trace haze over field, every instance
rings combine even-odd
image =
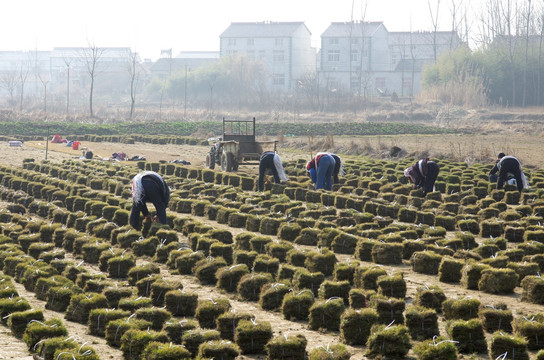
[[[125,0],[108,1],[104,0],[53,0],[47,1],[35,0],[3,1],[1,10],[5,16],[0,25],[0,32],[4,35],[0,44],[0,51],[13,50],[50,50],[54,47],[85,47],[89,42],[102,47],[130,47],[141,55],[142,59],[148,58],[154,60],[160,57],[161,50],[173,48],[174,55],[180,51],[219,51],[219,35],[233,22],[274,21],[303,21],[312,33],[312,45],[320,47],[320,34],[333,22],[356,20],[383,21],[389,31],[431,31],[432,25],[429,5],[435,13],[439,2],[439,30],[451,30],[451,3],[437,0],[339,0],[335,1],[319,0],[178,0],[135,1]],[[456,1],[458,7],[466,7],[470,2],[472,10],[478,7],[484,0]]]

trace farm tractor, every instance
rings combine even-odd
[[[212,143],[211,149],[206,156],[206,167],[210,169],[214,169],[216,165],[220,165],[223,171],[237,171],[240,164],[254,164],[249,161],[259,161],[261,154],[265,151],[276,151],[277,140],[267,141],[255,141],[255,118],[248,120],[235,120],[223,118],[222,124],[223,128],[222,137],[209,139]]]

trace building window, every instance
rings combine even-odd
[[[265,59],[266,55],[266,51],[264,50],[260,50],[259,53],[259,59]]]
[[[248,52],[247,50],[247,55],[248,59],[253,60],[255,60],[255,52],[253,50],[249,50]]]
[[[402,82],[404,90],[405,89],[411,89],[412,85],[412,79],[409,77],[404,77]]]
[[[283,38],[276,38],[275,41],[275,46],[283,46]]]
[[[383,90],[386,88],[386,78],[384,77],[377,77],[375,80],[376,89],[377,88],[379,88]]]
[[[236,39],[233,38],[229,38],[228,41],[228,45],[231,46],[236,46]]]
[[[235,50],[227,50],[227,55],[229,56],[233,56],[237,54],[237,51]]]
[[[276,62],[284,62],[284,51],[278,50],[274,50],[273,55],[273,61]]]
[[[358,61],[359,60],[358,55],[358,51],[356,50],[352,50],[351,53],[351,61],[354,62]]]
[[[359,39],[357,38],[351,38],[351,44],[357,44],[359,43]]]
[[[285,75],[283,74],[273,74],[273,85],[284,85],[285,83]]]
[[[248,38],[247,41],[247,45],[249,46],[253,46],[254,44],[254,39],[252,38]]]
[[[338,50],[328,50],[328,61],[339,61],[340,59],[340,51]]]
[[[332,45],[338,45],[339,43],[339,39],[337,38],[329,38],[329,44]]]

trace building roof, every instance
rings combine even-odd
[[[219,51],[180,51],[176,56],[176,58],[181,59],[219,59],[220,55]]]
[[[290,37],[302,26],[311,34],[309,30],[303,22],[278,22],[267,21],[263,22],[233,22],[220,36],[220,38],[237,38],[260,37]]]
[[[403,59],[398,62],[396,67],[395,70],[397,72],[403,72],[401,71],[408,72],[413,71],[418,72],[422,72],[424,65],[427,61],[424,59]]]
[[[411,44],[412,45],[423,44],[427,45],[433,43],[434,32],[428,31],[418,31],[414,32],[389,32],[389,45]],[[460,43],[460,39],[455,31],[436,31],[436,40],[438,44],[449,44],[452,40],[452,39],[458,43]]]
[[[357,21],[353,22],[332,22],[326,30],[322,33],[321,37],[349,37],[351,32],[352,36],[357,36],[363,34],[366,36],[372,36],[380,27],[384,27],[383,22],[360,22]]]

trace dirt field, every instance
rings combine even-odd
[[[538,135],[531,136],[512,133],[508,135],[422,136],[393,136],[349,138],[349,137],[336,138],[333,150],[340,154],[354,144],[363,149],[365,146],[383,158],[391,147],[397,146],[409,153],[427,153],[430,157],[450,154],[453,158],[469,162],[484,158],[491,161],[500,150],[518,156],[524,165],[540,166],[540,157],[544,150],[544,143]],[[305,322],[286,321],[279,313],[264,311],[256,304],[238,301],[234,295],[222,293],[216,287],[202,286],[194,276],[175,276],[181,279],[187,290],[198,293],[200,298],[205,299],[211,296],[228,297],[238,313],[247,312],[253,314],[260,320],[271,321],[275,334],[304,333],[308,340],[308,350],[323,345],[338,343],[340,339],[335,332],[323,333],[308,330]],[[123,151],[129,156],[140,155],[151,161],[183,159],[198,167],[203,166],[205,155],[210,148],[203,146],[175,145],[156,145],[141,143],[130,145],[114,143],[95,143],[85,142],[82,146],[92,150],[97,158],[109,158],[113,152]],[[544,306],[535,305],[521,302],[519,286],[514,294],[506,296],[498,296],[465,289],[459,285],[439,284],[449,298],[468,296],[479,299],[482,303],[492,305],[500,302],[505,303],[515,316],[544,311]],[[45,142],[25,142],[22,147],[10,147],[5,143],[0,143],[0,164],[21,165],[24,158],[45,159]],[[106,345],[104,339],[88,335],[86,326],[65,321],[69,333],[91,344],[98,351],[103,359],[122,359],[121,352]],[[14,338],[5,326],[0,326],[0,359],[31,359],[24,343]],[[436,277],[413,272],[408,264],[394,267],[385,267],[389,273],[403,271],[408,285],[407,304],[412,302],[417,288],[436,281]],[[279,151],[283,159],[310,158],[307,139],[288,139]],[[59,162],[65,159],[78,158],[82,153],[59,144],[49,144],[48,159],[54,162]],[[45,304],[35,298],[34,294],[26,291],[17,283],[17,290],[37,308],[43,308]],[[217,228],[228,228],[235,235],[241,230],[233,229],[201,217],[199,221],[210,224]],[[257,166],[242,166],[239,171],[253,173],[257,171]],[[363,359],[362,351],[356,348],[350,347],[354,354],[353,359]],[[45,311],[46,318],[57,317],[63,318],[64,314]],[[164,265],[161,273],[166,277],[171,276]],[[348,256],[336,254],[339,261],[347,260]],[[322,139],[315,138],[313,144],[316,149]],[[441,332],[445,335],[444,322],[440,321]],[[481,359],[489,358],[482,355]],[[0,206],[6,206],[1,201]],[[531,352],[532,358],[536,354]]]

